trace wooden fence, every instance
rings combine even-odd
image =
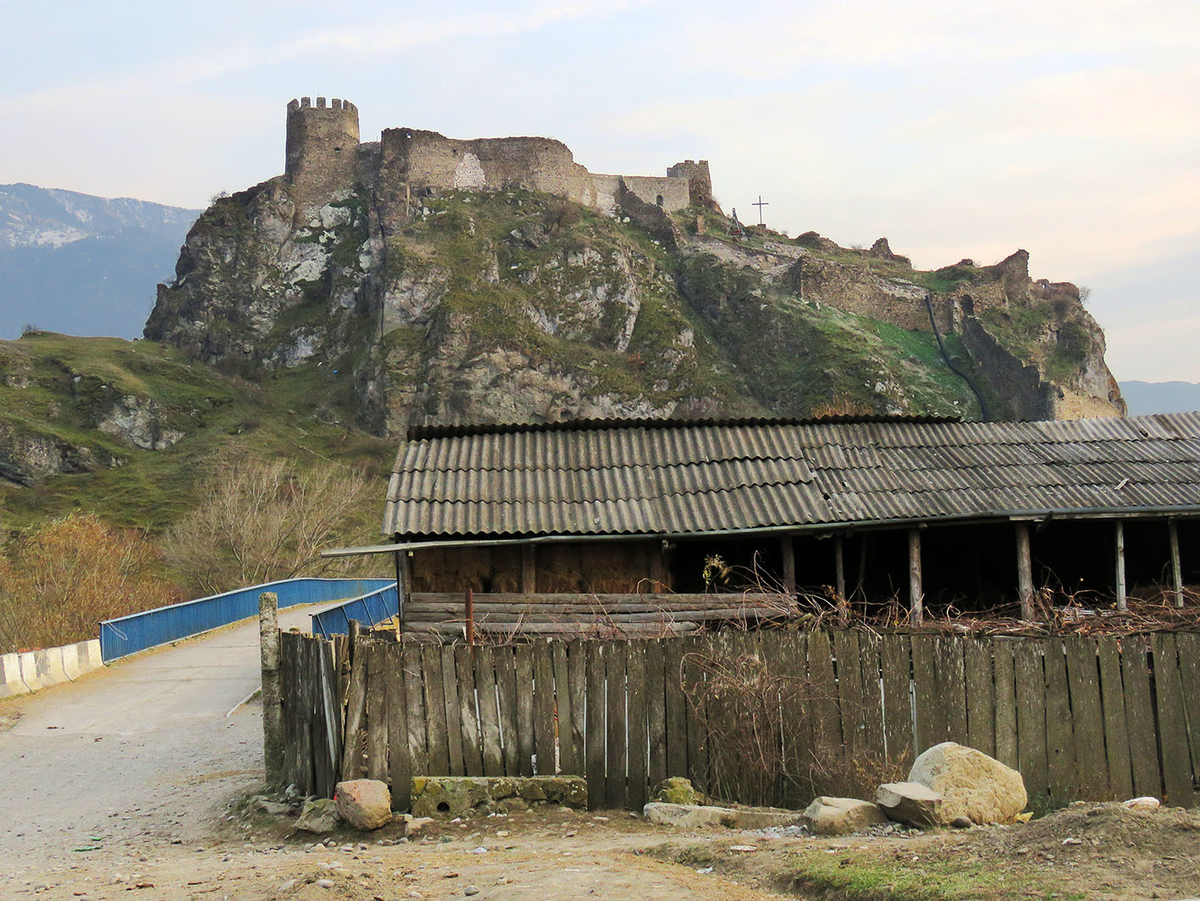
[[[915,753],[946,739],[973,746],[1020,770],[1030,794],[1060,801],[1155,795],[1174,805],[1193,806],[1200,783],[1200,634],[1182,633],[1117,638],[988,639],[833,632],[758,631],[650,640],[547,640],[473,648],[363,636],[353,644],[285,633],[281,650],[287,773],[303,791],[329,795],[338,779],[367,776],[389,782],[400,806],[407,803],[411,775],[527,775],[560,773],[586,775],[592,807],[637,808],[646,801],[649,788],[667,775],[687,775],[700,787],[733,801],[802,806],[818,793],[873,790],[873,783],[902,776]]]

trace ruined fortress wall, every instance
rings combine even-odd
[[[324,97],[317,97],[315,107],[307,97],[289,102],[287,109],[285,174],[294,187],[297,200],[302,203],[308,200],[323,202],[330,193],[355,181],[357,170],[357,151],[359,143],[359,128],[358,111],[354,104],[335,98],[328,107]]]
[[[668,168],[667,175],[676,178],[684,178],[688,180],[689,194],[689,203],[701,206],[709,206],[713,204],[712,180],[707,160],[694,161],[689,159]]]
[[[890,323],[907,330],[930,331],[929,313],[924,300],[927,289],[916,285],[907,286],[876,276],[869,269],[842,265],[806,255],[787,272],[785,280],[789,287],[806,300],[818,302],[854,314]],[[934,313],[939,329],[944,335],[957,330],[955,303],[935,302]]]
[[[621,176],[629,191],[648,204],[656,205],[669,212],[684,209],[689,205],[690,199],[689,183],[685,178],[673,177]]]

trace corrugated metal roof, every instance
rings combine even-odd
[[[389,487],[384,533],[406,537],[555,534],[678,534],[838,523],[931,520],[953,516],[1099,512],[1138,509],[1163,512],[1200,507],[1200,412],[1121,419],[1015,423],[966,423],[933,419],[837,421],[588,421],[547,426],[493,426],[417,431],[402,445]]]

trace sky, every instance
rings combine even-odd
[[[44,4],[0,2],[4,98],[0,122],[0,183],[17,182],[194,207],[282,172],[286,101],[303,95],[350,98],[359,108],[363,140],[375,140],[384,127],[414,126],[461,138],[532,134],[561,138],[590,171],[657,175],[682,158],[709,159],[717,199],[748,222],[757,219],[751,203],[762,194],[767,225],[793,234],[814,229],[846,246],[869,245],[881,235],[922,269],[969,259],[991,264],[1022,247],[1031,253],[1031,275],[1089,287],[1088,307],[1108,334],[1108,364],[1118,379],[1200,381],[1200,6],[1195,0],[817,2],[601,0],[542,0],[318,3],[307,0],[208,0],[203,4],[65,0]]]

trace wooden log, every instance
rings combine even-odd
[[[262,708],[263,748],[266,786],[273,788],[285,787],[284,757],[285,753],[282,700],[280,674],[280,634],[278,626],[278,595],[273,592],[262,592],[259,596],[260,664]]]
[[[607,732],[606,717],[607,713],[605,673],[606,665],[605,657],[606,645],[600,642],[585,642],[580,645],[586,652],[587,715],[585,746],[589,809],[603,809],[607,799],[606,772],[606,736]]]
[[[454,648],[448,645],[440,648],[441,661],[440,672],[442,679],[442,694],[444,701],[449,772],[451,776],[466,776],[464,760],[464,734],[461,705],[459,695],[459,683]]]
[[[915,742],[911,688],[910,661],[910,638],[904,635],[886,635],[883,639],[881,653],[883,688],[883,712],[886,749],[888,758],[898,763],[905,761],[911,762],[915,755]]]
[[[1018,719],[1015,689],[1014,654],[1018,639],[1005,639],[993,641],[993,679],[995,703],[995,726],[996,758],[1006,765],[1015,769],[1019,767],[1018,738]]]
[[[1123,523],[1120,519],[1114,523],[1115,539],[1115,559],[1116,603],[1118,611],[1123,612],[1127,611],[1127,595],[1125,557],[1125,543]]]
[[[387,714],[387,694],[384,680],[385,660],[384,650],[386,646],[379,642],[367,642],[361,650],[365,653],[368,676],[367,709],[366,773],[368,778],[384,782],[388,781],[388,747],[390,735]]]
[[[534,695],[532,647],[527,644],[514,646],[517,707],[517,741],[519,774],[526,777],[534,775],[533,757],[535,752],[534,743]]]
[[[634,611],[623,608],[607,611],[581,605],[568,608],[551,608],[543,605],[524,607],[513,605],[483,607],[476,604],[473,619],[477,631],[494,624],[551,623],[588,620],[604,623],[657,623],[665,621],[689,621],[704,622],[718,620],[789,618],[792,612],[778,607],[752,606],[733,606],[692,609],[681,608],[666,610],[647,605],[645,610]],[[461,634],[467,622],[460,603],[454,610],[445,612],[421,609],[409,610],[408,627],[421,623],[452,623]]]
[[[1158,733],[1166,802],[1173,807],[1192,807],[1196,800],[1192,779],[1192,770],[1176,640],[1175,635],[1158,633],[1152,636],[1153,661]]]
[[[665,660],[663,643],[658,641],[645,642],[645,686],[648,747],[647,779],[650,786],[655,786],[667,777],[667,731],[664,668]]]
[[[1132,762],[1128,731],[1128,721],[1123,683],[1120,647],[1116,638],[1100,637],[1097,642],[1105,736],[1105,747],[1110,785],[1110,798],[1115,799],[1129,799],[1133,793]]]
[[[923,596],[921,562],[920,531],[916,529],[909,529],[908,534],[909,583],[910,623],[915,627],[921,626],[923,622]]]
[[[627,647],[626,642],[612,642],[606,650],[605,661],[607,705],[606,805],[612,809],[624,809],[627,805],[627,789],[626,784],[628,756],[626,707],[627,703],[626,671]]]
[[[1029,531],[1027,523],[1018,522],[1014,524],[1016,539],[1018,579],[1018,592],[1021,608],[1021,619],[1027,621],[1032,621],[1034,617],[1033,599],[1034,595]]]
[[[1155,711],[1150,687],[1144,636],[1135,636],[1124,638],[1121,645],[1122,678],[1125,692],[1127,721],[1135,794],[1162,797],[1163,791],[1156,736]]]
[[[1097,801],[1110,799],[1108,764],[1105,754],[1105,736],[1100,694],[1099,672],[1095,642],[1077,634],[1064,638],[1071,707],[1071,715],[1075,738],[1076,763],[1079,777],[1079,799]]]
[[[840,533],[835,536],[835,587],[837,595],[837,603],[841,608],[847,604],[844,553],[844,538]]]
[[[388,774],[394,808],[405,811],[411,804],[411,779],[414,773],[410,753],[404,680],[403,645],[395,644],[386,647],[383,676],[388,725]]]
[[[599,610],[610,611],[627,608],[637,609],[639,604],[645,609],[688,609],[723,608],[733,606],[778,606],[786,604],[787,596],[777,592],[753,591],[731,591],[711,593],[602,593],[598,594],[558,593],[532,594],[516,592],[504,593],[474,593],[474,604],[479,611],[494,606],[536,607],[582,607]],[[462,611],[463,594],[456,592],[427,592],[411,595],[410,608],[420,609],[429,608]]]
[[[627,643],[627,740],[628,748],[626,808],[641,812],[648,798],[648,754],[649,750],[646,665],[645,649],[648,642],[635,640]]]
[[[1177,525],[1175,519],[1169,519],[1168,528],[1172,570],[1172,587],[1176,607],[1180,608],[1184,607],[1184,600],[1181,561]]]
[[[1048,639],[1043,642],[1044,675],[1046,690],[1046,713],[1048,774],[1050,793],[1057,801],[1065,803],[1079,798],[1080,793],[1074,730],[1065,653],[1060,639]]]
[[[658,624],[644,623],[625,624],[598,622],[590,627],[580,623],[539,623],[477,625],[477,633],[486,633],[502,641],[522,636],[550,635],[572,637],[611,638],[614,632],[625,638],[639,637],[658,638],[670,635],[691,633],[699,630],[699,624],[694,622],[670,622]],[[463,632],[462,625],[439,623],[411,623],[406,626],[408,634],[427,634],[461,636]]]
[[[500,713],[500,724],[503,748],[505,775],[512,776],[521,775],[520,741],[518,737],[518,690],[514,657],[514,648],[510,646],[499,646],[494,649]]]
[[[474,670],[480,725],[481,751],[484,775],[493,777],[505,775],[502,733],[499,715],[496,663],[493,648],[481,647],[474,650],[472,670]]]
[[[533,718],[534,750],[536,757],[535,771],[537,775],[554,775],[557,771],[557,746],[554,727],[555,713],[555,682],[551,643],[547,641],[540,641],[531,646],[533,657]]]
[[[1017,710],[1019,770],[1031,795],[1049,793],[1049,776],[1046,746],[1045,683],[1040,641],[1033,639],[1021,639],[1017,646],[1014,664]]]

